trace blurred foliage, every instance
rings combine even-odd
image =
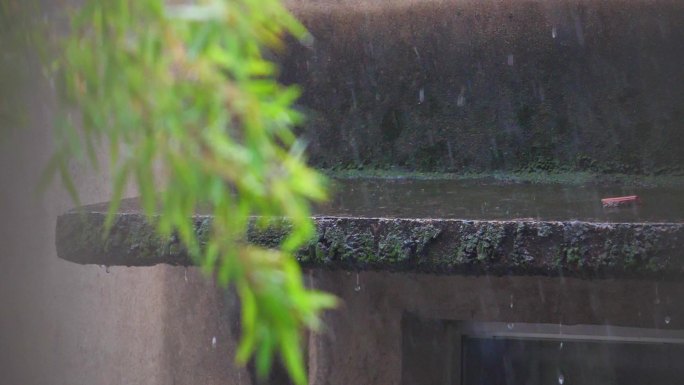
[[[318,328],[320,310],[334,306],[335,297],[303,287],[301,271],[293,253],[310,240],[316,230],[310,217],[310,202],[326,199],[325,180],[305,164],[302,145],[293,134],[292,127],[303,119],[292,107],[299,94],[296,88],[282,86],[275,80],[276,67],[264,57],[269,50],[283,50],[282,38],[289,33],[300,39],[308,39],[306,29],[276,0],[217,0],[170,6],[161,0],[88,0],[71,15],[71,34],[63,41],[62,54],[51,66],[64,102],[57,129],[57,149],[46,174],[59,176],[74,198],[79,197],[68,166],[75,160],[98,167],[98,155],[104,147],[108,153],[107,168],[112,171],[113,195],[109,218],[110,223],[127,184],[132,181],[139,191],[142,208],[164,237],[177,235],[203,270],[215,276],[221,285],[233,284],[242,302],[242,339],[236,357],[243,364],[254,355],[258,374],[266,375],[277,352],[295,384],[307,383],[301,348],[302,327]],[[278,251],[249,245],[245,235],[252,221],[258,226],[271,226],[286,216],[289,230]],[[199,240],[193,214],[201,207],[214,215],[209,237]]]

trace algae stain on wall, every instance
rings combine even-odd
[[[293,7],[314,37],[313,45],[293,45],[280,57],[283,81],[303,85],[302,107],[309,112],[309,123],[301,129],[310,142],[311,162],[324,167],[402,167],[415,170],[556,169],[563,168],[621,172],[668,172],[681,168],[684,158],[681,148],[684,143],[684,74],[681,70],[684,59],[680,44],[684,37],[684,4],[663,0],[649,2],[613,0],[609,1],[577,1],[549,4],[541,1],[487,2],[413,2],[397,5],[385,1],[381,6],[347,6]]]

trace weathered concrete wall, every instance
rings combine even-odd
[[[112,269],[108,275],[104,269],[65,263],[57,259],[54,247],[54,221],[58,213],[69,208],[70,202],[66,194],[56,189],[50,189],[42,199],[36,193],[41,170],[51,152],[53,107],[51,91],[38,75],[38,69],[30,63],[27,72],[20,71],[25,62],[18,62],[14,74],[23,78],[23,91],[10,97],[23,99],[21,105],[29,114],[21,127],[11,127],[2,122],[3,142],[0,146],[0,177],[2,181],[0,233],[0,302],[2,306],[0,313],[0,384],[88,384],[141,383],[162,384],[157,379],[162,373],[162,331],[150,326],[161,322],[161,308],[165,302],[162,289],[165,268],[139,269]],[[83,173],[78,179],[84,201],[107,199],[108,191],[106,180],[96,175]],[[144,291],[148,296],[136,300],[137,306],[131,304],[129,300]],[[10,128],[17,131],[8,135]]]
[[[684,71],[684,51],[680,50],[684,35],[684,3],[674,0],[524,0],[508,1],[480,0],[412,1],[352,0],[348,1],[289,1],[315,38],[312,44],[296,45],[279,59],[283,62],[282,78],[287,82],[300,84],[304,90],[302,105],[309,114],[309,123],[303,131],[310,142],[310,158],[314,164],[329,167],[401,167],[420,170],[547,169],[565,168],[634,173],[681,171],[684,161]]]
[[[184,268],[165,266],[146,268],[104,268],[97,266],[84,266],[64,261],[56,257],[54,227],[57,215],[71,208],[70,200],[65,193],[50,189],[44,198],[37,198],[35,188],[50,147],[49,131],[51,115],[49,104],[33,96],[31,100],[35,113],[30,128],[24,128],[0,145],[1,212],[0,231],[0,344],[0,384],[14,385],[75,384],[81,385],[110,384],[250,384],[248,373],[233,366],[236,308],[223,293],[194,268],[188,268],[186,282]],[[108,182],[102,177],[84,173],[77,178],[84,203],[109,199]],[[217,340],[216,348],[211,346],[214,336]]]
[[[313,384],[401,384],[402,380],[402,318],[407,312],[424,319],[519,323],[541,323],[570,325],[579,324],[639,327],[659,329],[681,329],[684,325],[684,285],[680,282],[654,282],[635,280],[586,280],[571,278],[526,277],[497,277],[487,276],[473,277],[363,272],[359,274],[343,272],[314,271],[311,278],[316,286],[339,296],[343,302],[341,310],[325,315],[326,330],[312,338],[310,345],[310,373]]]

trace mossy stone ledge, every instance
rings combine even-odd
[[[332,269],[401,271],[446,274],[549,275],[565,275],[589,278],[600,277],[628,278],[633,277],[675,278],[684,275],[684,223],[605,223],[572,221],[421,219],[342,217],[316,217],[317,235],[297,255],[303,266]],[[149,266],[162,263],[174,265],[193,265],[192,260],[176,238],[161,239],[141,213],[127,211],[116,214],[108,236],[104,237],[105,206],[99,205],[60,215],[57,224],[57,250],[60,258],[82,264]],[[270,247],[276,247],[288,229],[286,224],[263,229],[252,227],[248,235],[251,242]],[[211,225],[211,216],[196,215],[196,230],[203,234]]]

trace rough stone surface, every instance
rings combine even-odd
[[[564,274],[589,277],[600,276],[680,276],[684,271],[684,223],[616,223],[517,221],[489,221],[422,219],[358,218],[316,217],[317,235],[297,256],[304,266],[361,270],[369,269],[439,273],[482,273],[527,275],[531,274],[554,275]],[[102,238],[105,213],[87,209],[83,212],[70,212],[59,217],[57,227],[57,250],[60,257],[77,263],[111,265],[143,266],[165,263],[175,265],[190,265],[192,261],[176,239],[160,239],[142,215],[130,212],[118,214],[108,237]],[[259,230],[252,228],[248,236],[253,243],[275,248],[287,230],[287,225]],[[201,232],[210,225],[211,217],[196,216],[197,229]]]

